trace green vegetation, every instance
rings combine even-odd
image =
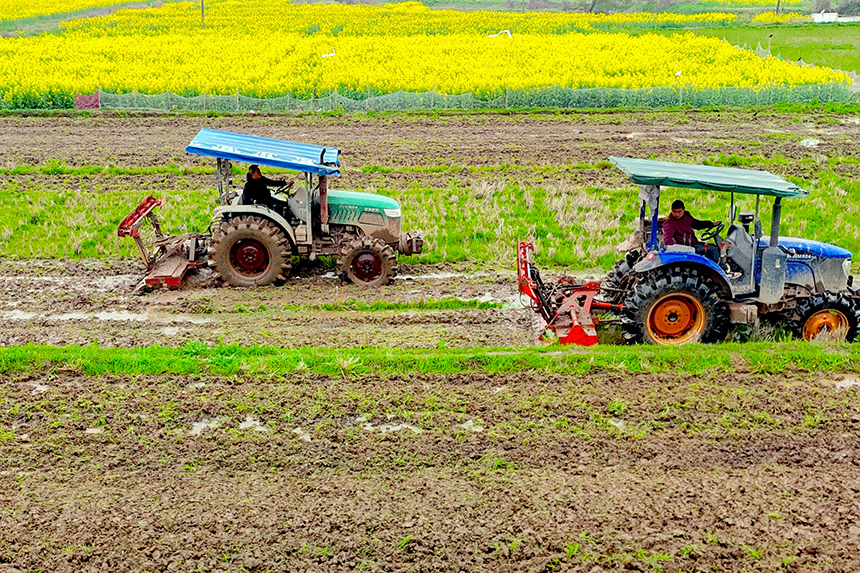
[[[860,371],[860,345],[829,345],[800,342],[692,345],[681,348],[596,346],[587,349],[561,347],[514,349],[505,348],[437,349],[407,349],[385,348],[336,349],[313,347],[286,349],[274,347],[226,345],[211,346],[191,342],[180,348],[144,347],[130,349],[70,346],[60,347],[33,345],[0,348],[0,374],[61,369],[91,375],[107,373],[150,374],[240,374],[266,378],[275,378],[298,372],[307,372],[345,378],[367,374],[444,374],[481,372],[492,373],[531,372],[581,374],[593,372],[673,372],[678,373],[733,372],[739,369],[756,373],[780,373],[793,370],[853,372]],[[613,400],[606,408],[606,413],[620,415],[628,408],[624,402]],[[818,417],[810,412],[805,425],[813,427],[818,424]]]
[[[850,23],[816,24],[783,24],[764,26],[738,25],[740,26],[698,27],[692,30],[698,35],[721,38],[732,44],[754,50],[760,44],[763,49],[770,49],[772,55],[787,60],[795,61],[801,59],[807,63],[860,73],[860,22]],[[669,35],[678,31],[674,30],[624,28],[625,32],[635,35],[650,33]]]
[[[185,0],[117,0],[116,4],[109,6],[87,8],[69,12],[41,15],[32,17],[6,20],[0,20],[0,32],[13,32],[19,35],[29,36],[51,30],[55,30],[61,22],[75,19],[95,17],[110,13],[120,9],[132,7],[136,8],[145,7],[152,7],[166,3],[179,2]]]
[[[417,186],[406,189],[386,189],[386,177],[380,177],[377,192],[399,199],[403,207],[405,229],[424,229],[427,238],[423,255],[400,258],[404,263],[429,263],[475,261],[492,267],[511,264],[516,240],[534,235],[538,263],[581,269],[610,268],[618,256],[613,249],[633,231],[637,190],[624,179],[623,174],[602,160],[593,164],[518,167],[514,178],[508,165],[479,167],[443,166],[457,173],[466,170],[478,176],[479,184],[469,184],[452,175],[442,189]],[[41,173],[65,177],[57,189],[45,191],[38,187],[23,188],[20,178],[9,178],[0,185],[0,210],[5,214],[0,226],[0,249],[8,259],[75,257],[109,259],[138,257],[132,241],[115,235],[119,222],[150,192],[160,195],[158,186],[145,191],[101,190],[102,186],[113,181],[112,171],[96,172],[88,167],[69,169],[54,161],[38,167],[14,167],[7,172]],[[752,151],[747,155],[715,153],[702,159],[705,164],[783,171],[788,167],[803,170],[809,178],[787,177],[812,192],[811,198],[788,201],[783,208],[782,233],[836,244],[856,253],[860,252],[860,182],[841,175],[847,166],[858,166],[857,157],[837,156],[802,159],[798,162],[781,155],[760,155]],[[208,175],[192,184],[188,177],[204,175],[205,170],[170,166],[152,169],[151,173],[169,173],[175,177],[163,191],[169,202],[158,211],[165,233],[207,232],[212,208],[218,203]],[[683,199],[690,210],[702,218],[725,219],[730,197],[726,194],[667,189],[664,196]],[[607,189],[575,185],[565,182],[574,172],[590,179],[608,180]],[[785,145],[785,134],[773,134],[748,145],[765,150],[770,145]],[[755,210],[754,196],[737,197],[741,212]],[[542,184],[528,183],[528,176],[559,181]],[[770,204],[762,204],[766,234]],[[666,160],[693,161],[697,158],[665,156]],[[800,136],[790,135],[790,143],[799,144]],[[120,172],[150,171],[124,167]]]

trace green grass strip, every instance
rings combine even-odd
[[[28,175],[32,174],[55,175],[86,176],[99,174],[110,175],[143,175],[166,174],[182,175],[197,174],[211,174],[215,172],[215,168],[207,167],[180,167],[174,164],[165,166],[131,167],[124,168],[113,165],[104,166],[90,165],[75,167],[69,167],[63,162],[52,159],[41,165],[18,165],[10,169],[0,168],[0,175]],[[238,167],[233,173],[238,173]]]
[[[92,375],[107,373],[122,374],[189,374],[246,375],[269,378],[298,373],[311,373],[340,377],[418,373],[428,374],[537,372],[582,375],[587,373],[613,371],[619,374],[661,372],[692,374],[739,371],[766,374],[790,373],[800,371],[860,372],[860,345],[836,344],[811,344],[802,342],[705,345],[690,345],[682,348],[597,346],[589,348],[578,347],[437,349],[355,348],[333,349],[315,347],[296,349],[256,346],[221,345],[211,346],[198,342],[179,347],[101,348],[97,345],[56,347],[45,345],[0,347],[0,374],[63,370]]]

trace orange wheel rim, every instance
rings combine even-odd
[[[803,336],[804,340],[809,341],[820,337],[835,340],[846,340],[849,325],[847,317],[840,311],[833,309],[825,309],[812,314],[805,322],[803,330]]]
[[[705,322],[705,313],[701,302],[694,296],[684,293],[673,293],[662,297],[652,306],[647,318],[646,327],[649,335],[657,344],[680,345],[697,339],[704,330]]]

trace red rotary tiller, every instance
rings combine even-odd
[[[600,283],[595,281],[583,283],[578,283],[573,277],[561,276],[555,284],[547,284],[542,281],[538,270],[532,261],[534,253],[533,241],[519,241],[517,250],[518,268],[518,291],[531,299],[531,308],[538,313],[543,329],[540,339],[548,344],[557,339],[558,343],[591,346],[598,342],[596,327],[599,323],[599,317],[593,312],[597,310],[620,310],[623,306],[594,299],[600,289]]]

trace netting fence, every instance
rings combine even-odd
[[[589,89],[557,88],[510,90],[495,98],[479,98],[470,93],[454,95],[433,91],[418,93],[400,91],[390,94],[356,99],[344,96],[335,91],[324,96],[304,99],[289,96],[270,98],[253,98],[238,93],[233,95],[202,95],[186,97],[169,92],[153,95],[136,92],[117,94],[101,91],[89,96],[79,96],[77,107],[122,110],[150,110],[200,112],[265,112],[348,111],[447,110],[552,108],[654,108],[680,106],[700,107],[711,106],[741,107],[770,105],[780,103],[851,103],[860,101],[857,93],[842,85],[824,84],[801,86],[775,86],[758,90],[732,87],[694,90],[667,87],[632,89],[594,88]]]

